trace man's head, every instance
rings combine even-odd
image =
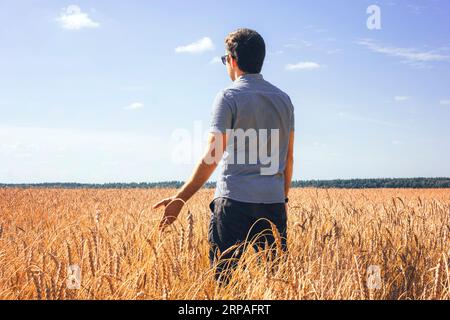
[[[228,73],[233,81],[243,74],[256,74],[260,73],[263,65],[266,53],[265,43],[260,34],[255,31],[250,29],[242,28],[231,33],[226,37],[225,42],[226,51],[227,55],[225,59]]]

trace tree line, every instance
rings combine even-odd
[[[450,188],[450,178],[387,178],[365,179],[346,179],[324,180],[298,180],[292,182],[292,187],[297,188],[330,188],[353,189],[388,188],[411,188],[415,189],[438,188]],[[74,189],[152,189],[179,188],[183,185],[184,181],[164,181],[166,182],[120,183],[90,184],[80,183],[50,183],[28,184],[0,184],[0,188],[51,188]],[[209,182],[203,187],[211,189],[215,187],[215,182]]]

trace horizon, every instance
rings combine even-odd
[[[450,3],[442,0],[384,1],[319,1],[309,2],[287,1],[282,3],[250,1],[244,3],[234,0],[226,3],[165,1],[117,3],[79,0],[0,3],[0,85],[2,89],[0,96],[0,183],[17,184],[33,184],[45,181],[77,181],[88,184],[102,184],[110,182],[187,180],[203,147],[210,121],[212,104],[216,93],[232,83],[219,59],[224,51],[223,40],[228,33],[240,27],[249,27],[261,33],[267,43],[267,54],[262,73],[264,78],[289,94],[295,107],[296,129],[294,180],[379,179],[365,177],[435,177],[450,176],[450,93],[447,86],[450,81]],[[181,162],[174,154],[180,132],[189,136],[188,157]],[[381,29],[369,29],[367,8],[375,4],[381,9]],[[226,13],[228,7],[238,7],[232,18]]]
[[[138,184],[151,184],[149,185],[158,184],[171,184],[184,183],[184,180],[162,180],[160,181],[140,181],[128,182],[112,181],[101,183],[85,183],[73,181],[69,182],[63,182],[59,181],[53,182],[22,183],[6,183],[0,182],[0,186],[17,185],[83,185],[98,185],[121,184],[125,185]],[[415,177],[397,178],[393,177],[375,178],[359,178],[337,179],[293,179],[291,183],[308,182],[322,182],[345,181],[357,181],[390,180],[394,180],[398,181],[407,180],[418,180],[416,179],[425,180],[425,179],[432,180],[450,180],[450,177],[446,177]],[[205,185],[210,185],[216,183],[216,181],[212,180],[206,183]]]

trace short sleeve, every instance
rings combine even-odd
[[[291,131],[295,131],[295,112],[294,107],[290,98],[289,97],[290,111],[290,123]]]
[[[225,95],[225,91],[220,91],[217,95],[214,101],[213,106],[211,126],[210,128],[211,132],[219,132],[226,133],[226,129],[232,129],[232,121],[233,117],[231,104],[229,100]]]

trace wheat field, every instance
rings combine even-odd
[[[210,217],[208,205],[212,198],[212,190],[203,190],[187,203],[178,221],[165,232],[159,233],[157,227],[162,212],[150,209],[156,201],[173,194],[174,190],[72,190],[40,189],[0,189],[0,299],[348,299],[450,299],[450,190],[377,189],[357,190],[331,189],[293,189],[290,195],[288,219],[288,240],[289,252],[278,261],[257,259],[267,253],[246,251],[229,285],[224,287],[216,285],[208,257],[208,225]],[[80,289],[72,289],[67,286],[69,265],[78,265],[81,271]],[[379,266],[381,286],[374,288],[367,284],[369,266]]]

